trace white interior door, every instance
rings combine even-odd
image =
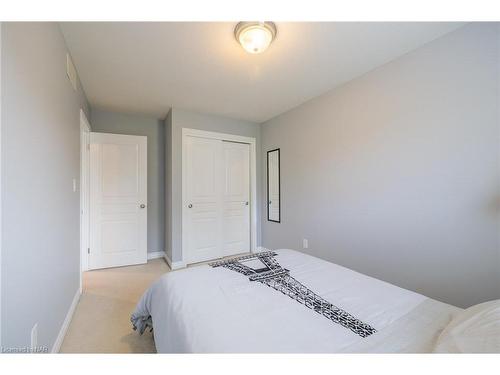
[[[147,263],[147,137],[99,133],[91,132],[90,139],[90,242],[89,268],[93,269]]]
[[[184,214],[186,215],[184,245],[187,250],[187,263],[193,263],[218,258],[223,256],[246,252],[250,252],[250,212],[249,199],[250,181],[249,144],[233,143],[215,139],[187,136],[184,143],[186,163]]]
[[[187,226],[186,246],[188,250],[188,262],[191,263],[203,261],[219,257],[221,253],[221,235],[222,231],[220,218],[222,208],[221,203],[222,199],[221,162],[222,140],[193,137],[187,137],[185,141],[186,153],[186,203]]]
[[[250,149],[248,144],[229,142],[223,142],[223,216],[223,229],[222,233],[223,239],[223,256],[236,254],[250,252],[250,207],[249,203],[250,191]]]

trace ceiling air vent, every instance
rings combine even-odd
[[[66,57],[66,65],[67,75],[72,86],[75,91],[77,90],[77,75],[76,70],[69,54],[67,52]]]

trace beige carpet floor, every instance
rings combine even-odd
[[[83,276],[83,292],[60,350],[63,353],[156,353],[152,333],[147,332],[141,336],[133,330],[130,321],[130,316],[134,309],[137,302],[145,290],[164,273],[169,272],[169,267],[162,258],[150,261],[144,265],[114,268],[85,272]]]

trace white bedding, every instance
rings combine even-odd
[[[157,351],[163,353],[248,352],[252,353],[267,352],[331,353],[338,352],[430,352],[434,342],[441,331],[459,309],[430,299],[424,296],[364,275],[326,261],[291,250],[277,250],[275,259],[296,279],[323,298],[374,328],[378,331],[365,338],[315,312],[289,297],[257,281],[249,281],[249,277],[223,267],[212,268],[208,265],[198,266],[166,274],[145,292],[134,313],[135,318],[152,318],[154,337]]]
[[[442,353],[500,353],[500,300],[494,300],[469,307],[454,318],[443,331],[439,337],[433,352]]]

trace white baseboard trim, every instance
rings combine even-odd
[[[164,253],[164,257],[171,270],[175,270],[183,268],[185,268],[187,264],[181,261],[173,262],[172,261],[168,256],[166,252]]]
[[[71,304],[61,328],[52,348],[51,353],[58,353],[70,324],[77,305],[79,301],[81,295],[79,287],[76,293]]]
[[[148,252],[147,255],[147,259],[150,260],[154,259],[163,258],[165,257],[165,252],[161,251],[158,251],[154,252]]]

